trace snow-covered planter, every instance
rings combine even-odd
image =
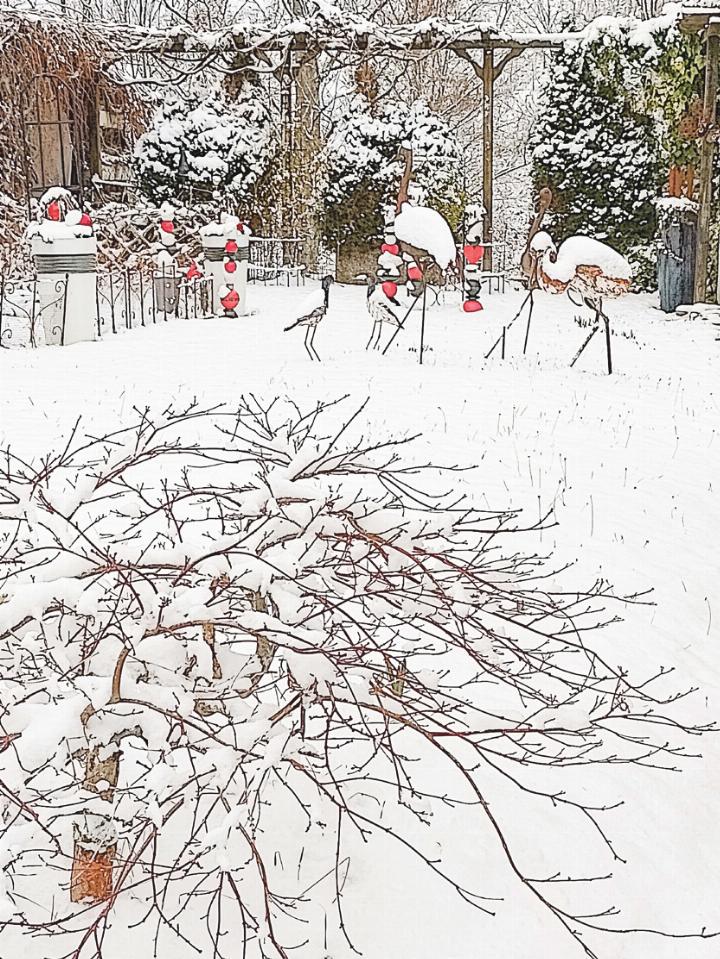
[[[516,881],[519,901],[533,900],[577,953],[610,927],[602,906],[570,901],[551,878],[571,861],[586,884],[610,846],[603,815],[620,774],[637,763],[677,765],[691,728],[665,672],[637,677],[606,654],[609,628],[622,603],[604,582],[583,593],[521,546],[538,537],[544,523],[473,507],[464,497],[463,471],[414,466],[397,440],[362,436],[359,410],[259,401],[254,395],[235,408],[141,411],[136,422],[115,424],[108,436],[85,437],[80,426],[35,464],[7,449],[0,461],[0,909],[4,955],[19,955],[42,934],[43,959],[90,955],[99,940],[107,956],[127,953],[127,931],[141,925],[158,955],[230,955],[227,943],[246,942],[239,955],[285,959],[299,940],[308,945],[298,956],[348,955],[343,905],[353,888],[355,855],[370,842],[381,859],[396,848],[491,919],[499,890]],[[475,825],[488,869],[468,868],[464,882],[444,856],[438,818],[458,803]],[[556,833],[563,816],[573,859],[545,837]]]
[[[64,205],[71,197],[64,188],[55,188],[46,192],[40,202],[43,218],[38,222],[31,223],[27,232],[38,278],[36,314],[42,320],[46,345],[65,345],[97,339],[97,279],[96,275],[97,243],[90,218],[77,209],[66,209]]]

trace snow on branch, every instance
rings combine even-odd
[[[256,17],[235,20],[231,25],[215,30],[198,30],[182,22],[165,28],[152,28],[123,24],[80,24],[48,14],[0,7],[5,31],[10,31],[25,19],[44,23],[51,29],[80,31],[106,46],[113,56],[145,53],[162,56],[203,56],[205,68],[209,57],[230,53],[240,53],[263,60],[270,53],[287,54],[290,49],[344,54],[399,55],[436,49],[452,49],[460,52],[491,47],[504,48],[550,48],[573,42],[591,42],[601,35],[630,29],[637,43],[653,46],[653,34],[676,20],[680,14],[680,7],[670,3],[661,17],[646,21],[628,17],[600,17],[581,30],[546,33],[511,33],[486,20],[465,21],[434,16],[415,22],[381,25],[326,0],[311,0],[309,16],[301,18],[284,18],[276,23],[264,22]]]
[[[525,524],[521,515],[477,509],[463,496],[463,470],[413,462],[407,441],[363,436],[361,410],[345,412],[344,401],[308,409],[247,397],[236,408],[137,410],[135,421],[101,437],[83,436],[80,422],[64,443],[34,463],[7,449],[0,458],[0,930],[8,949],[41,934],[47,958],[100,956],[133,923],[151,922],[155,943],[182,940],[202,955],[219,954],[223,935],[242,936],[249,956],[287,956],[300,940],[320,945],[329,917],[348,942],[355,941],[342,913],[353,846],[373,836],[390,854],[398,846],[489,917],[500,881],[486,870],[469,887],[443,858],[435,812],[458,804],[476,816],[499,863],[587,956],[595,956],[584,934],[625,931],[614,911],[572,910],[554,894],[553,878],[532,878],[523,869],[522,823],[527,849],[543,844],[542,808],[564,815],[576,849],[584,849],[588,873],[570,880],[599,882],[597,862],[620,860],[603,819],[612,802],[593,800],[593,778],[583,788],[577,771],[637,765],[676,769],[685,758],[688,739],[704,730],[683,719],[683,693],[671,688],[662,667],[654,676],[634,676],[598,650],[624,605],[644,598],[616,596],[606,582],[578,591],[540,555],[520,552],[516,540],[533,539],[553,518]],[[542,855],[565,871],[564,850],[548,845]]]

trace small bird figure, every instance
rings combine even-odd
[[[401,305],[395,297],[387,294],[384,285],[372,280],[368,285],[367,298],[367,310],[373,321],[372,333],[365,349],[379,349],[382,333],[383,323],[396,327],[400,326],[401,321],[387,303],[392,303],[397,306]]]
[[[329,288],[334,281],[332,276],[326,275],[321,282],[321,289],[312,293],[305,300],[305,304],[309,309],[291,324],[284,328],[284,333],[299,326],[304,326],[306,330],[304,342],[305,349],[312,360],[320,361],[320,357],[314,346],[314,339],[317,331],[317,327],[327,313],[329,305]]]

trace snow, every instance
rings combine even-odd
[[[440,268],[444,270],[454,263],[456,256],[456,245],[451,229],[441,214],[431,208],[405,203],[395,219],[395,234],[399,240],[429,252]]]
[[[88,238],[93,236],[93,227],[79,224],[72,224],[65,221],[54,221],[43,219],[43,220],[29,223],[26,234],[29,239],[36,237],[49,244],[59,240],[66,240],[74,238]]]
[[[568,362],[587,335],[568,299],[538,292],[527,355],[523,356],[524,320],[507,329],[507,358],[483,356],[524,299],[523,291],[487,295],[481,320],[461,313],[459,294],[427,309],[424,366],[418,366],[419,317],[415,311],[387,356],[364,352],[369,329],[364,288],[331,287],[329,313],[317,332],[323,364],[309,363],[297,338],[280,331],[299,310],[298,290],[250,287],[251,317],[168,323],[61,349],[0,350],[0,446],[34,458],[61,447],[80,412],[82,431],[96,435],[135,419],[137,407],[156,410],[197,397],[203,405],[233,402],[240,392],[270,399],[287,396],[304,407],[348,394],[355,407],[364,403],[362,431],[373,438],[420,433],[415,460],[475,466],[461,481],[486,508],[516,508],[533,521],[553,505],[559,525],[528,536],[527,542],[569,568],[573,583],[604,577],[624,592],[653,588],[652,605],[630,605],[621,621],[603,629],[602,646],[612,661],[642,668],[672,667],[672,684],[700,688],[688,708],[697,722],[715,720],[720,704],[715,562],[720,516],[717,501],[720,348],[711,322],[662,316],[651,297],[630,295],[610,307],[616,374],[604,375],[604,343],[596,337],[573,370]],[[568,789],[602,803],[624,802],[604,819],[622,863],[606,850],[588,862],[556,811],[532,806],[533,816],[514,807],[507,787],[488,768],[487,789],[520,851],[523,867],[534,877],[580,868],[613,874],[602,893],[573,883],[562,898],[591,912],[618,903],[626,925],[687,931],[720,929],[720,835],[716,827],[720,776],[720,741],[709,735],[694,743],[703,759],[679,762],[680,775],[616,764],[587,780],[571,772]],[[510,874],[472,805],[426,800],[433,826],[416,831],[417,842],[472,889],[504,899],[492,903],[493,918],[478,913],[401,848],[376,835],[366,843],[348,827],[343,854],[352,857],[342,898],[345,922],[366,959],[470,959],[479,949],[499,959],[526,959],[539,955],[576,959],[580,953]],[[589,942],[603,959],[716,959],[717,939],[669,939],[633,934]],[[291,954],[302,959],[349,959],[352,951],[331,924],[336,908],[333,876],[306,893],[316,911]],[[156,926],[138,922],[147,912],[142,885],[117,901],[103,939],[103,959],[145,956]],[[62,736],[78,734],[66,699],[50,705],[51,688],[43,705],[25,713],[29,767]],[[236,803],[212,831],[199,829],[196,849],[211,844],[225,869],[249,859],[236,830],[246,806]],[[46,959],[71,954],[77,944],[64,936],[24,938],[15,925],[3,927],[0,954]],[[151,799],[137,798],[137,812],[160,824],[173,786],[160,762],[143,779]],[[203,766],[189,774],[213,777],[223,789],[236,755],[227,740],[209,741]],[[26,840],[13,830],[11,847],[0,829],[0,919],[16,911],[3,869],[21,844],[31,849],[35,834],[29,822]],[[263,743],[261,766],[282,755],[281,735],[266,741],[269,723],[263,719],[237,726],[245,749]],[[283,817],[266,812],[262,840],[284,860],[296,841]],[[58,915],[67,915],[67,872],[37,871]],[[321,655],[313,664],[297,653],[289,657],[305,692],[316,679],[332,680]],[[199,954],[162,925],[158,953],[186,959]],[[567,703],[559,715],[570,732],[587,723],[585,703]],[[272,877],[277,895],[292,894],[294,870],[282,867]],[[180,588],[171,601],[183,609],[202,608],[203,596]],[[306,848],[306,869],[322,865],[320,837]],[[441,794],[458,795],[458,783],[427,777]],[[290,466],[273,474],[273,494],[281,495]],[[240,892],[255,910],[254,887],[238,879]],[[284,586],[286,608],[300,610],[302,601]],[[208,901],[203,898],[194,931],[205,929]],[[133,740],[123,740],[123,763],[134,763]],[[59,593],[67,570],[46,571]],[[352,687],[362,696],[369,677],[358,673]],[[69,507],[91,493],[66,490]],[[27,655],[40,656],[40,645],[25,636]],[[368,788],[364,801],[374,816],[379,804]],[[222,909],[226,922],[234,901],[228,893]],[[9,786],[22,789],[27,771]],[[228,940],[243,941],[239,925]],[[163,643],[153,652],[162,667]],[[3,783],[8,757],[0,753]],[[319,746],[308,737],[305,754]],[[37,594],[53,589],[39,582]],[[92,692],[99,703],[108,693]]]
[[[557,252],[551,236],[546,231],[539,231],[533,238],[530,245],[532,251],[542,255],[542,269],[550,278],[565,283],[574,278],[578,266],[598,266],[606,276],[619,279],[632,279],[632,269],[627,260],[619,253],[607,245],[593,238],[581,235],[573,236],[564,241]],[[552,257],[556,251],[556,260]]]

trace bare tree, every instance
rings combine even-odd
[[[544,842],[535,816],[545,807],[563,813],[587,856],[588,872],[562,881],[600,884],[593,842],[604,857],[620,858],[602,820],[608,805],[580,797],[565,774],[619,765],[677,768],[690,738],[703,730],[683,720],[683,694],[669,690],[664,670],[638,678],[604,658],[593,639],[615,621],[624,604],[646,599],[616,596],[604,581],[579,591],[564,584],[569,574],[514,546],[554,522],[549,515],[527,525],[518,514],[478,510],[462,496],[462,470],[407,463],[404,441],[368,439],[360,432],[361,410],[343,417],[341,403],[300,411],[289,403],[263,405],[251,396],[234,408],[137,411],[136,422],[100,437],[82,436],[79,423],[62,447],[33,463],[8,450],[0,462],[0,927],[7,948],[19,948],[24,936],[46,936],[46,957],[99,958],[117,930],[111,919],[122,906],[123,923],[144,923],[150,937],[175,940],[201,955],[284,956],[311,937],[321,948],[325,911],[356,949],[343,913],[350,838],[376,835],[399,845],[479,911],[493,915],[493,876],[478,876],[472,888],[455,877],[427,841],[434,808],[461,805],[474,810],[507,869],[585,956],[596,957],[596,936],[624,931],[614,912],[568,908],[555,875],[529,876],[516,841],[518,822],[527,822],[535,844]],[[526,809],[514,820],[506,801],[512,794]]]

